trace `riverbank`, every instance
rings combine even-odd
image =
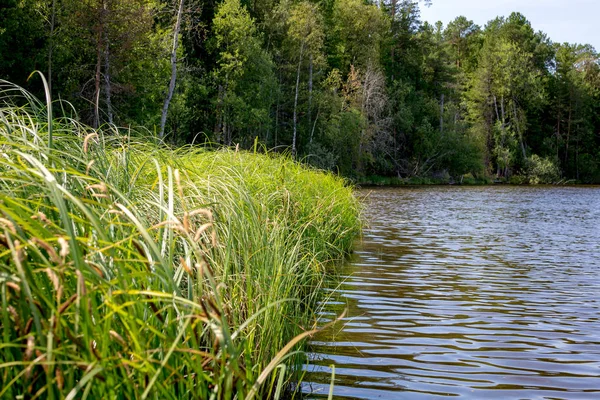
[[[457,181],[448,177],[441,178],[425,177],[411,177],[403,178],[372,175],[374,176],[368,176],[358,180],[356,185],[363,186],[387,186],[391,187],[398,186],[408,186],[431,185],[452,185],[456,184],[471,185],[487,185],[495,183],[491,178],[477,178],[470,176]]]
[[[20,93],[13,103],[0,105],[0,212],[0,293],[3,309],[0,351],[0,398],[142,398],[186,399],[275,397],[287,385],[302,357],[298,345],[314,328],[327,261],[343,257],[360,231],[359,204],[343,180],[332,175],[312,170],[283,157],[234,151],[208,151],[189,148],[172,150],[113,128],[95,130],[67,118],[48,118],[46,106]],[[2,93],[3,102],[11,101],[15,93]]]
[[[590,186],[599,185],[596,183],[588,183],[578,182],[574,180],[540,181],[527,176],[515,175],[508,179],[498,179],[490,177],[476,177],[469,174],[456,179],[449,177],[438,178],[434,177],[411,177],[403,178],[379,176],[370,176],[357,180],[356,185],[362,187],[377,186],[394,187],[408,186],[449,185],[481,186],[490,185],[513,185],[517,186],[540,185],[592,185]]]

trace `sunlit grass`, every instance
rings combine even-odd
[[[225,150],[215,152],[191,148],[172,150],[113,127],[94,130],[66,117],[48,119],[47,107],[17,87],[0,81],[0,295],[2,303],[0,358],[0,398],[90,398],[155,399],[279,397],[301,360],[297,344],[314,330],[316,308],[328,261],[340,258],[348,251],[360,228],[358,203],[340,178],[308,169],[284,157]]]

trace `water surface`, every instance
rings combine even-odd
[[[345,281],[331,296],[323,316],[324,322],[348,307],[349,315],[341,324],[315,338],[312,343],[313,356],[303,387],[309,398],[327,397],[331,377],[331,364],[335,366],[335,398],[378,399],[429,399],[439,397],[455,397],[466,399],[600,399],[600,188],[560,187],[427,187],[371,190],[366,201],[369,226],[353,257],[341,271]]]

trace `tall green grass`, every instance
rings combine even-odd
[[[208,151],[191,148],[172,150],[109,126],[96,131],[67,117],[48,118],[47,106],[16,86],[0,81],[0,295],[2,311],[0,334],[0,398],[55,399],[241,399],[279,397],[301,361],[298,343],[314,332],[319,293],[328,261],[342,257],[360,230],[359,205],[342,179],[306,168],[284,157],[226,150]]]

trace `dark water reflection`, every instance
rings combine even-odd
[[[350,311],[345,323],[324,333],[311,343],[314,354],[303,388],[313,398],[328,395],[331,365],[335,365],[335,397],[370,399],[427,399],[444,396],[478,399],[600,399],[600,188],[544,188],[526,187],[436,188],[374,189],[366,199],[369,227],[353,258],[342,270],[346,281],[327,304],[323,319],[327,320],[347,306]]]

